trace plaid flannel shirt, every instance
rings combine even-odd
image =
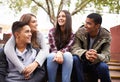
[[[55,44],[54,34],[55,28],[52,28],[49,32],[48,37],[50,48],[50,52],[57,52],[58,50],[57,51],[57,46]],[[74,35],[75,34],[71,33],[71,37],[69,43],[63,48],[59,50],[63,52],[70,51],[70,49],[74,41]]]

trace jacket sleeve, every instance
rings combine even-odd
[[[38,62],[40,66],[42,66],[47,57],[47,56],[49,52],[49,47],[45,41],[45,38],[42,33],[38,32],[37,38],[38,44],[39,44],[41,48],[40,51],[39,51],[37,56],[36,57],[35,61],[37,61]]]
[[[80,34],[78,30],[75,35],[75,38],[74,43],[71,49],[72,54],[78,55],[81,59],[81,57],[87,50],[82,48],[82,43],[80,39]]]
[[[4,50],[2,49],[0,49],[0,82],[5,82],[5,76],[7,75],[7,71],[8,65],[5,54],[4,55]]]
[[[4,51],[6,56],[15,66],[20,73],[22,72],[25,67],[22,63],[18,58],[16,54],[14,49],[15,45],[15,40],[13,35],[7,42],[4,47]]]
[[[110,58],[110,44],[111,38],[107,38],[109,39],[106,39],[105,43],[103,45],[101,41],[102,47],[101,45],[102,48],[100,53],[98,52],[97,56],[98,54],[98,58],[93,62],[94,64],[102,61],[103,62],[109,62]],[[97,48],[96,46],[96,50],[99,50]],[[100,43],[98,46],[99,48]]]

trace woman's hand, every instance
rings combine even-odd
[[[29,79],[30,77],[30,76],[38,66],[39,65],[38,62],[34,61],[34,62],[25,67],[25,68],[22,73],[24,74],[25,78],[25,79]]]
[[[64,63],[63,62],[63,52],[59,51],[58,51],[55,56],[53,60],[54,61],[55,61],[60,64]]]

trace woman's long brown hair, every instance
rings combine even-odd
[[[36,16],[30,13],[26,13],[28,14],[23,14],[20,19],[20,21],[24,22],[29,25],[31,18],[31,17],[35,17],[36,19]],[[33,47],[36,48],[40,48],[40,46],[37,41],[37,30],[36,32],[32,32],[32,36],[31,41]]]
[[[55,30],[55,35],[54,33],[55,41],[57,43],[55,43],[57,47],[58,50],[60,50],[60,49],[65,47],[68,43],[70,39],[72,31],[72,19],[70,14],[67,10],[63,10],[59,12],[64,12],[66,16],[65,30],[63,35],[62,31],[60,29],[60,25],[58,24],[58,20],[57,22]],[[58,15],[59,15],[59,14],[58,13]],[[64,38],[64,36],[65,36],[65,37]]]

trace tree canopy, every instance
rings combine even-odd
[[[16,12],[17,13],[19,13],[21,11],[25,8],[30,8],[31,12],[34,12],[32,13],[37,14],[37,10],[38,12],[39,8],[42,8],[48,15],[50,19],[50,21],[54,26],[54,24],[56,20],[56,16],[60,10],[65,9],[70,11],[71,15],[74,15],[80,12],[83,12],[92,7],[93,9],[94,7],[94,12],[98,12],[99,13],[103,12],[103,9],[106,7],[108,9],[108,13],[120,13],[120,0],[5,0],[7,1],[3,0],[0,0],[0,4],[8,5],[10,9]]]

